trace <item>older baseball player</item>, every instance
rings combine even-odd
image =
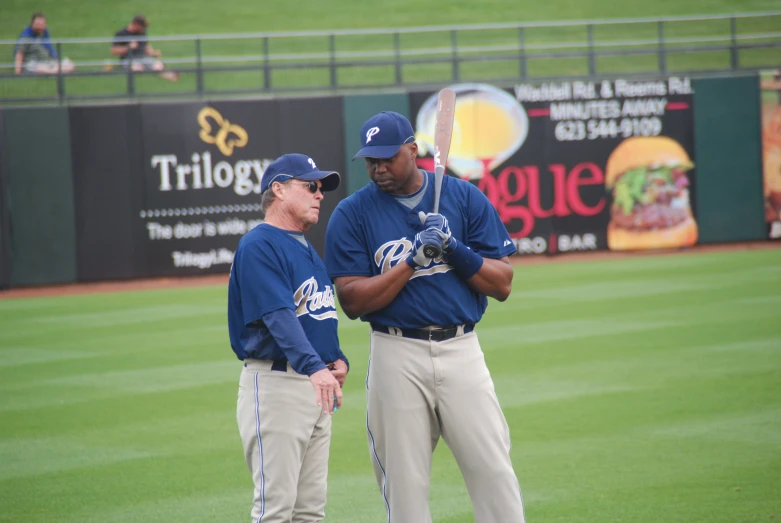
[[[510,434],[474,329],[487,308],[487,295],[503,302],[510,294],[513,271],[508,258],[516,250],[489,200],[473,184],[448,176],[443,181],[439,214],[427,214],[434,204],[434,175],[416,167],[417,148],[411,123],[399,113],[382,112],[367,120],[361,130],[362,147],[355,157],[363,157],[372,183],[339,203],[327,226],[325,260],[342,308],[351,319],[359,317],[371,326],[370,358],[367,382],[367,428],[370,452],[389,523],[431,523],[428,503],[432,454],[441,436],[454,454],[466,483],[478,523],[524,523],[521,492],[510,460]],[[423,254],[426,243],[442,247],[443,256],[432,260]]]
[[[254,503],[251,513],[252,521],[260,523],[321,522],[325,516],[327,474],[332,414],[342,402],[341,387],[348,371],[348,361],[339,347],[334,293],[323,262],[303,234],[318,221],[323,193],[336,189],[340,181],[339,173],[319,170],[312,159],[302,154],[286,154],[272,162],[264,172],[261,183],[261,205],[266,221],[243,236],[235,254],[228,287],[228,318],[231,347],[244,366],[240,379],[237,407],[237,419],[246,461],[254,481]]]

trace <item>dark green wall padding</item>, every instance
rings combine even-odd
[[[10,236],[11,250],[11,286],[41,285],[74,282],[76,278],[75,222],[68,111],[64,106],[47,108],[11,109],[4,111],[4,153],[7,170],[8,203],[11,216]]]
[[[767,225],[764,218],[763,204],[762,155],[759,76],[751,76],[718,78],[695,80],[694,130],[697,180],[696,197],[696,209],[700,243],[732,242],[767,239]]]

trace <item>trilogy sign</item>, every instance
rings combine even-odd
[[[192,164],[180,163],[177,155],[154,155],[151,159],[151,167],[159,172],[159,191],[163,192],[172,190],[183,191],[190,189],[232,188],[237,195],[244,196],[251,194],[260,194],[260,184],[263,172],[272,160],[240,160],[232,164],[225,161],[220,161],[214,165],[210,152],[204,152],[200,154],[196,152],[191,155]]]
[[[260,193],[260,186],[262,175],[265,169],[273,160],[269,159],[241,159],[233,162],[222,160],[215,163],[210,152],[193,152],[189,159],[190,163],[183,161],[175,154],[154,154],[150,160],[152,169],[156,172],[159,180],[158,190],[162,192],[207,189],[223,189],[232,188],[235,194],[241,196]],[[213,107],[205,107],[198,113],[197,120],[201,128],[198,136],[203,142],[216,145],[222,155],[228,157],[232,156],[236,148],[243,148],[249,143],[248,132],[242,127],[227,120]]]
[[[259,193],[263,173],[272,160],[262,158],[278,149],[266,117],[272,104],[230,101],[207,105],[192,103],[146,105],[141,107],[144,152],[145,192],[139,213],[138,248],[151,275],[179,275],[209,272],[224,272],[231,263],[240,236],[261,222]]]

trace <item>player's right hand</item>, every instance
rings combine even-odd
[[[457,240],[448,232],[447,234],[437,229],[429,229],[434,231],[439,237],[441,241],[442,251],[445,256],[451,255],[455,250],[458,244]]]
[[[452,254],[457,244],[456,240],[453,237],[446,217],[442,214],[428,213],[421,211],[418,214],[424,229],[436,231],[439,236],[441,241],[441,251],[446,255]]]
[[[339,383],[328,368],[325,368],[310,375],[310,381],[315,391],[315,397],[317,405],[321,407],[324,413],[333,414],[334,410],[334,406],[341,407],[342,401],[342,392]]]
[[[449,237],[451,233],[447,218],[443,214],[425,213],[421,210],[418,214],[424,229],[435,229],[440,231],[445,235]]]
[[[440,251],[442,242],[438,233],[433,230],[425,230],[417,234],[414,241],[413,248],[406,261],[409,266],[415,269],[429,265],[432,259],[425,255],[426,246],[435,248]]]
[[[332,374],[337,380],[340,386],[343,387],[349,369],[347,365],[344,360],[339,359],[332,363],[328,365],[328,369],[330,370]]]

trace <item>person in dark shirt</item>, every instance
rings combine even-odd
[[[71,73],[74,69],[74,65],[67,57],[59,61],[51,40],[45,17],[42,13],[33,13],[30,25],[21,32],[14,50],[15,74],[21,74],[25,72],[36,74],[58,74],[61,65],[63,73]]]
[[[125,67],[130,67],[133,72],[152,71],[160,71],[160,77],[173,82],[179,81],[179,73],[166,70],[163,62],[159,59],[163,53],[150,45],[146,37],[146,31],[149,24],[147,18],[143,15],[136,15],[128,25],[115,33],[111,50],[111,54],[120,58],[120,63]]]
[[[341,184],[338,172],[319,169],[312,158],[303,154],[293,153],[283,155],[267,166],[262,176],[260,204],[264,222],[242,236],[236,249],[228,285],[228,331],[231,348],[243,365],[239,382],[236,416],[246,461],[255,484],[251,520],[264,523],[321,522],[325,517],[329,452],[332,429],[331,415],[341,407],[343,384],[349,370],[349,362],[340,347],[338,336],[338,316],[332,283],[322,260],[304,234],[318,222],[322,200]]]

